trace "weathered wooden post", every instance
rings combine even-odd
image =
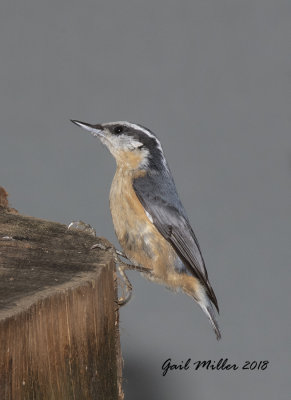
[[[121,357],[118,324],[118,312],[115,267],[114,261],[110,253],[99,249],[89,250],[92,245],[103,240],[86,233],[74,230],[68,230],[65,225],[23,216],[8,207],[6,195],[2,188],[0,192],[0,400],[7,400],[53,400],[85,400],[90,399],[119,400],[123,398],[121,383]]]

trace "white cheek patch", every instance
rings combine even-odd
[[[120,143],[120,147],[125,150],[134,150],[142,146],[144,144],[136,140],[133,139],[133,138],[126,135],[121,135],[120,137],[119,135]]]
[[[133,138],[126,135],[121,135],[117,136],[111,135],[108,138],[109,142],[110,140],[111,145],[120,150],[128,151],[132,151],[142,146],[143,145],[142,143],[138,141],[133,139]]]
[[[127,121],[117,121],[115,122],[111,122],[104,124],[109,126],[114,125],[119,125],[117,124],[124,125],[125,125],[136,130],[140,131],[144,133],[149,137],[155,139],[157,148],[159,149],[162,156],[162,163],[165,169],[168,171],[168,166],[164,156],[163,150],[160,142],[156,136],[149,130],[137,124],[132,123]],[[137,141],[135,142],[138,143],[136,147],[138,147],[142,145],[143,144]],[[144,161],[144,165],[148,165],[148,160]],[[135,148],[131,148],[127,147],[127,149],[131,150]]]
[[[118,158],[120,152],[125,151],[125,152],[137,150],[141,154],[141,161],[139,167],[143,168],[147,167],[149,162],[148,157],[149,153],[148,149],[141,148],[143,149],[138,150],[144,144],[126,135],[112,135],[108,130],[106,137],[100,137],[101,142],[106,145],[109,150],[115,158]]]

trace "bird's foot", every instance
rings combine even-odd
[[[122,257],[129,261],[123,252],[116,249],[112,246],[106,246],[100,243],[92,245],[91,250],[97,248],[105,251],[109,251],[112,255],[117,266],[121,278],[118,278],[118,282],[120,289],[121,287],[122,295],[118,299],[118,306],[122,306],[128,303],[132,296],[132,286],[124,270],[130,265],[123,262],[119,257]]]
[[[121,277],[119,281],[119,285],[122,291],[122,296],[118,298],[118,302],[119,306],[123,306],[129,302],[132,296],[132,285],[128,277],[125,272],[125,270],[133,270],[138,271],[144,273],[151,273],[150,270],[141,266],[137,265],[130,264],[123,261],[119,258],[121,257],[125,259],[130,262],[126,256],[122,251],[116,249],[112,246],[106,246],[100,243],[97,243],[90,248],[94,249],[98,248],[105,251],[109,251],[112,255],[117,266],[118,271]]]

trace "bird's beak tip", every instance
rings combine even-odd
[[[73,120],[71,119],[70,121],[80,127],[88,131],[95,136],[100,136],[101,131],[103,130],[101,125],[94,125],[83,122],[77,120]]]
[[[76,120],[70,119],[71,122],[79,126],[81,126],[88,125],[86,123]]]

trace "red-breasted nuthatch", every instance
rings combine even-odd
[[[113,122],[94,125],[75,120],[71,121],[77,125],[87,130],[99,138],[116,159],[117,167],[110,191],[110,206],[115,232],[127,258],[134,264],[140,266],[149,272],[150,279],[176,291],[181,290],[193,298],[208,316],[219,340],[221,336],[215,316],[213,304],[219,312],[216,296],[209,281],[208,275],[198,241],[192,229],[184,208],[178,196],[174,181],[163,153],[160,142],[154,133],[140,125],[128,122]]]

